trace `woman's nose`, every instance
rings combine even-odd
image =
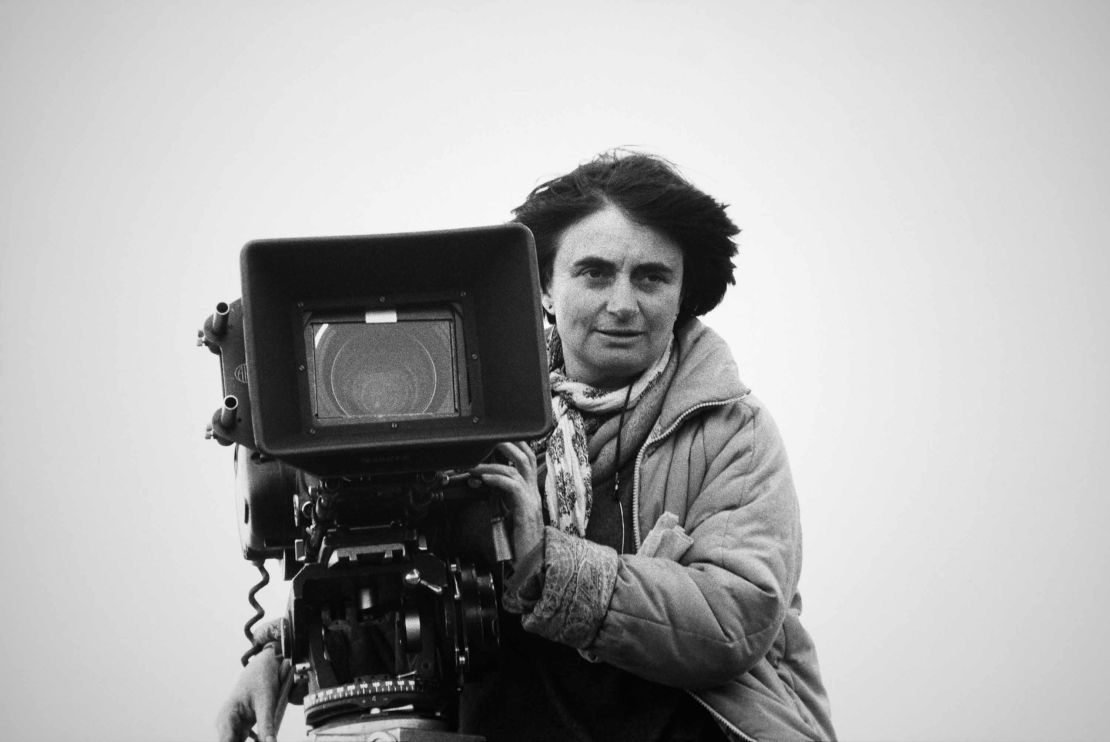
[[[618,278],[611,286],[606,306],[608,312],[621,317],[626,317],[635,313],[638,309],[634,288],[629,280]]]

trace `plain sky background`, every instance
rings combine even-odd
[[[221,399],[217,358],[194,346],[195,332],[217,301],[238,298],[238,249],[251,238],[410,231],[501,223],[534,185],[612,146],[631,145],[668,156],[698,185],[727,203],[741,227],[738,286],[708,320],[733,346],[745,379],[778,419],[794,466],[805,526],[804,621],[816,639],[838,731],[844,740],[1101,740],[1110,726],[1105,673],[1110,661],[1108,476],[1110,472],[1110,286],[1110,5],[1099,2],[557,2],[65,2],[0,0],[0,387],[4,390],[0,451],[3,532],[0,541],[0,711],[6,739],[208,740],[215,711],[236,677],[254,570],[241,558],[233,509],[231,452],[203,439],[204,426]],[[284,608],[285,586],[275,581],[262,595],[272,615]],[[292,707],[281,739],[301,739],[300,709]]]

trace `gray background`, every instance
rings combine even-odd
[[[1106,732],[1107,599],[1108,337],[1109,12],[1105,3],[1035,2],[565,2],[544,10],[516,2],[36,2],[0,1],[0,386],[3,390],[0,662],[6,739],[195,740],[210,738],[214,711],[235,678],[253,570],[240,556],[232,503],[231,453],[201,438],[220,396],[216,358],[194,347],[195,331],[217,301],[238,297],[238,248],[252,238],[403,231],[499,223],[535,184],[613,145],[635,145],[673,158],[699,186],[727,201],[742,228],[738,290],[708,319],[734,346],[745,378],[778,418],[796,471],[806,533],[805,622],[816,637],[839,731],[845,740],[1098,739]],[[297,739],[304,731],[293,708],[281,738]],[[270,612],[282,610],[284,586],[263,593]]]

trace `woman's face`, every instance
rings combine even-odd
[[[604,389],[618,388],[651,366],[664,352],[671,338],[680,303],[683,275],[683,255],[680,247],[664,235],[629,220],[619,209],[611,205],[569,226],[558,242],[549,284],[543,294],[543,307],[554,316],[562,341],[567,377]]]

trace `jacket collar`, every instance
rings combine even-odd
[[[656,428],[665,430],[690,410],[703,405],[723,403],[747,395],[751,390],[740,381],[738,368],[729,348],[720,335],[697,319],[692,319],[675,331],[678,367],[665,399]]]

